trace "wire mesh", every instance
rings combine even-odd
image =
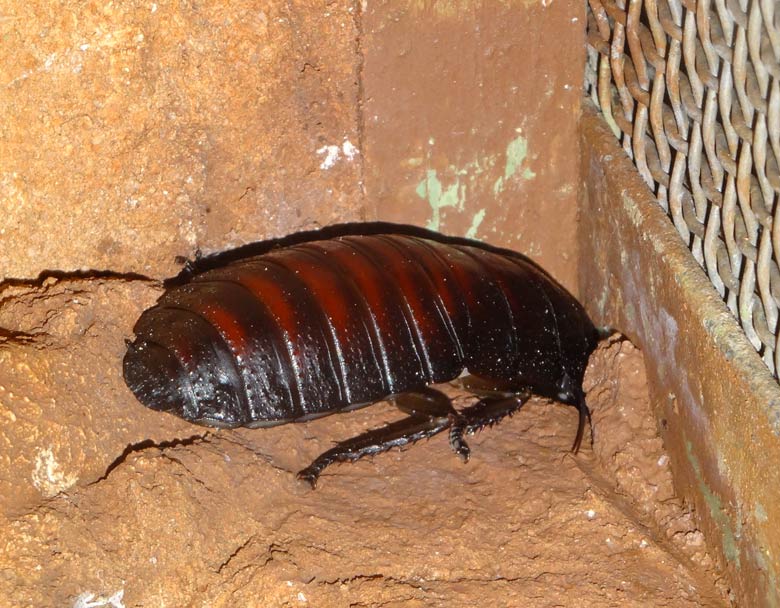
[[[777,379],[780,368],[780,346],[778,342],[778,309],[780,305],[780,170],[780,2],[772,0],[589,0],[586,89],[625,150],[724,301],[740,322],[747,336]]]

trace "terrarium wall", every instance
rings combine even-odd
[[[587,90],[601,114],[586,111],[583,116],[583,180],[581,294],[596,321],[620,327],[646,355],[651,393],[680,491],[696,508],[698,519],[726,566],[737,603],[747,606],[778,606],[780,571],[780,487],[776,464],[780,459],[780,392],[778,385],[778,239],[780,131],[780,34],[776,2],[589,1]]]

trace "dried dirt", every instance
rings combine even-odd
[[[215,431],[190,426],[197,438],[166,444],[138,446],[112,465],[104,478],[76,485],[7,519],[0,530],[0,606],[297,606],[583,606],[726,607],[716,573],[692,519],[674,495],[669,470],[647,400],[642,357],[628,342],[612,339],[595,353],[585,382],[593,415],[593,445],[587,444],[576,457],[569,452],[576,425],[575,409],[534,399],[509,420],[470,439],[473,460],[463,466],[440,436],[406,450],[327,469],[314,492],[293,474],[336,440],[399,417],[389,404],[306,423],[261,430]],[[130,414],[148,415],[139,404]],[[162,429],[171,419],[157,415]]]
[[[4,216],[0,221],[0,278],[33,278],[43,271],[109,270],[164,278],[177,273],[176,256],[192,257],[196,250],[212,251],[332,223],[362,219],[358,158],[340,157],[323,170],[328,145],[359,144],[355,116],[358,94],[354,7],[346,2],[134,2],[33,1],[4,4],[0,28],[0,193]]]

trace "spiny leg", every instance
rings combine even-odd
[[[462,441],[463,435],[471,435],[488,426],[493,426],[505,417],[510,416],[519,409],[530,398],[530,393],[524,392],[500,397],[487,397],[482,399],[475,404],[461,411],[457,422],[453,423],[450,429],[450,443]]]
[[[427,387],[418,391],[401,394],[393,399],[396,407],[412,416],[426,416],[432,419],[448,419],[449,425],[453,429],[462,423],[461,414],[453,408],[450,398],[440,391]],[[451,448],[464,462],[468,462],[470,455],[470,449],[460,433],[449,432],[449,444]]]
[[[449,399],[442,393],[433,389],[427,388],[418,391],[396,396],[393,400],[402,411],[411,414],[407,418],[367,432],[339,443],[319,456],[307,467],[298,473],[298,478],[307,481],[314,488],[321,472],[329,465],[335,462],[355,461],[365,456],[377,454],[395,447],[402,447],[439,433],[450,427],[454,419],[459,416],[452,406]]]
[[[497,393],[503,396],[487,397],[460,412],[454,409],[449,398],[441,392],[431,388],[402,394],[393,398],[395,405],[404,412],[410,414],[407,418],[367,432],[339,443],[319,456],[307,467],[298,473],[298,478],[306,481],[314,488],[321,473],[326,467],[335,462],[355,461],[363,457],[380,453],[395,447],[402,447],[433,436],[449,428],[449,443],[454,452],[466,463],[469,459],[470,449],[463,438],[497,422],[518,410],[531,395],[526,392],[517,394]]]
[[[483,378],[479,376],[469,374],[460,377],[450,382],[450,384],[468,391],[480,397],[508,397],[517,393],[517,388],[515,384],[508,381],[496,380]]]
[[[459,425],[454,423],[450,430],[450,436],[457,433],[469,435],[473,434],[487,426],[493,426],[506,416],[510,416],[522,406],[530,398],[530,392],[517,393],[519,394],[503,397],[488,397],[484,398],[472,406],[461,411],[460,416],[463,423]],[[585,425],[587,421],[592,429],[591,414],[585,400],[584,393],[580,390],[575,395],[575,401],[573,405],[578,409],[578,427],[572,450],[575,454],[579,451],[584,434]]]
[[[312,488],[316,487],[317,480],[321,472],[329,465],[335,462],[355,461],[363,457],[380,453],[395,447],[402,447],[437,434],[450,426],[449,418],[439,419],[433,419],[416,416],[411,416],[402,420],[389,424],[382,428],[369,431],[350,439],[337,443],[337,445],[321,454],[307,467],[298,473],[298,478],[309,482]]]
[[[450,399],[443,393],[430,387],[416,392],[399,395],[395,400],[396,407],[413,416],[425,415],[433,419],[442,419],[446,416],[450,420],[449,444],[453,451],[466,463],[470,457],[470,449],[464,439],[464,435],[471,435],[488,426],[492,426],[505,417],[514,414],[530,397],[530,391],[514,392],[482,380],[483,384],[479,388],[481,393],[487,395],[475,404],[459,412],[454,409]],[[477,377],[471,376],[467,378],[481,381]]]
[[[450,398],[442,392],[430,387],[426,387],[417,390],[394,395],[390,400],[400,410],[412,416],[422,416],[431,418],[446,417],[456,412],[452,406]]]

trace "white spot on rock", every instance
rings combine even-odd
[[[342,146],[342,151],[344,155],[349,161],[353,160],[359,153],[359,151],[349,140],[345,140]]]
[[[49,71],[54,64],[55,61],[57,57],[57,53],[55,52],[48,55],[44,63],[44,69],[45,71]]]
[[[322,147],[317,150],[317,154],[324,155],[324,158],[320,164],[320,169],[327,170],[333,167],[342,156],[348,161],[352,161],[360,152],[347,138],[340,146],[336,145],[327,145]]]
[[[327,170],[333,167],[337,161],[340,155],[340,146],[332,145],[320,147],[317,151],[318,154],[325,154],[325,157],[319,167],[324,170]]]
[[[33,484],[45,497],[52,497],[72,486],[77,482],[78,478],[75,474],[66,474],[55,458],[51,448],[38,449],[35,461],[32,477]]]
[[[79,595],[73,603],[72,608],[125,608],[123,601],[124,590],[122,589],[107,597],[99,597],[90,592],[85,592]]]

